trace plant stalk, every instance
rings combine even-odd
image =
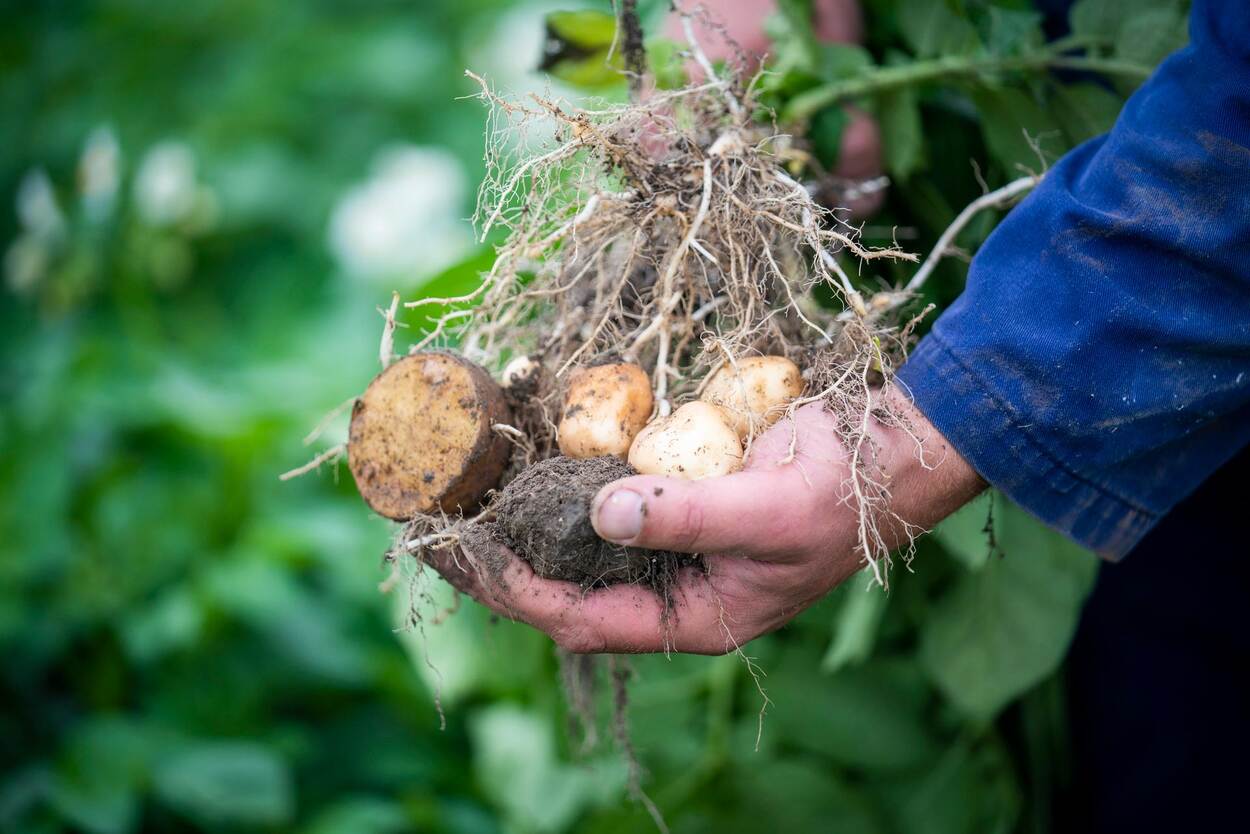
[[[948,56],[896,66],[879,67],[865,75],[815,87],[794,97],[784,110],[786,121],[806,119],[823,108],[842,101],[944,78],[1028,70],[1063,69],[1094,72],[1143,80],[1153,72],[1151,68],[1130,62],[1103,58],[1058,54],[1050,50],[1030,55],[1003,57],[971,56]]]

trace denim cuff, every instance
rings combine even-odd
[[[923,339],[900,370],[897,378],[922,413],[984,479],[1035,517],[1106,559],[1119,560],[1157,523],[1161,516],[1105,489],[1063,463],[1063,451],[1048,449],[1030,430],[1030,415],[1007,398],[935,331]]]

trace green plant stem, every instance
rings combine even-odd
[[[1063,69],[1094,72],[1143,80],[1152,72],[1151,68],[1130,62],[1096,57],[1064,55],[1049,50],[1030,55],[1005,57],[983,56],[950,56],[900,65],[877,68],[861,76],[816,87],[794,97],[785,108],[786,120],[805,119],[827,106],[849,99],[945,78],[1028,70]]]

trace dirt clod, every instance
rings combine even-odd
[[[648,585],[667,598],[667,592],[681,565],[698,564],[695,556],[623,546],[602,540],[593,529],[590,517],[591,502],[601,487],[613,481],[636,474],[633,468],[616,457],[576,459],[561,456],[544,460],[525,470],[500,493],[493,505],[494,521],[477,524],[528,562],[541,577],[578,583],[583,589],[622,583]]]

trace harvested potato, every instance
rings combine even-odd
[[[471,511],[499,481],[511,451],[508,440],[492,429],[492,424],[509,422],[509,412],[500,388],[487,372],[467,359],[448,353],[427,351],[400,359],[376,377],[354,406],[349,432],[349,466],[362,497],[373,510],[391,519],[404,520],[420,513]]]
[[[532,386],[542,370],[541,363],[526,355],[519,355],[512,359],[505,367],[501,375],[502,383],[505,388],[510,389]]]
[[[802,393],[803,385],[800,369],[793,361],[781,356],[758,356],[738,360],[736,366],[727,364],[714,373],[700,397],[703,401],[720,406],[729,413],[733,427],[741,438],[749,437],[753,426],[757,432],[776,422],[784,413],[785,408]]]
[[[628,462],[642,474],[663,475],[693,480],[729,474],[742,467],[743,449],[738,434],[731,424],[732,417],[723,408],[700,401],[694,401],[681,406],[670,417],[655,419],[640,432],[630,448]]]
[[[653,396],[647,374],[639,365],[625,363],[612,363],[580,369],[571,376],[557,433],[558,445],[564,455],[575,458],[587,458],[611,455],[621,457],[626,455],[634,438],[647,422],[653,409]]]

